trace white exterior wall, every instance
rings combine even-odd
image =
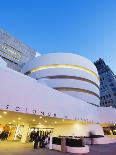
[[[33,113],[33,110],[37,110],[37,111],[39,115],[41,111],[44,111],[47,116],[48,112],[53,113],[51,114],[56,113],[58,118],[63,118],[66,116],[71,119],[75,119],[75,117],[79,118],[80,119],[87,119],[92,121],[97,121],[96,115],[94,115],[94,108],[96,108],[81,100],[70,96],[58,91],[41,84],[36,81],[36,80],[22,74],[16,72],[9,69],[0,69],[0,73],[1,77],[0,84],[2,88],[0,91],[0,102],[1,108],[5,109],[7,104],[10,104],[9,109],[14,111],[16,107],[20,107],[20,111],[26,113]],[[12,88],[12,91],[8,91],[11,90]],[[68,109],[67,107],[68,104]]]
[[[94,85],[88,82],[82,81],[83,80],[67,79],[47,79],[48,76],[64,75],[69,76],[81,77],[87,79],[91,80],[99,86],[99,81],[96,76],[83,70],[70,68],[65,68],[50,68],[39,71],[33,73],[32,72],[30,76],[36,79],[41,78],[38,80],[41,84],[41,82],[47,85],[52,88],[58,87],[57,88],[63,87],[68,88],[77,88],[91,91],[99,96],[99,89]],[[44,66],[54,64],[64,64],[75,65],[87,68],[87,69],[92,71],[96,73],[97,77],[98,75],[97,70],[93,63],[87,59],[78,55],[69,53],[50,53],[52,54],[48,54],[41,56],[40,56],[34,59],[25,65],[22,71],[24,73],[31,70],[36,68],[40,66]],[[92,94],[87,93],[83,92],[75,91],[72,92],[68,91],[62,91],[74,97],[78,97],[86,102],[87,102],[98,105],[99,107],[100,102],[98,97]]]
[[[78,124],[69,124],[65,125],[67,124],[63,125],[65,124],[53,125],[49,125],[48,123],[48,126],[43,125],[43,126],[38,125],[34,127],[41,128],[46,128],[50,127],[48,128],[53,128],[53,132],[52,135],[55,136],[88,136],[90,131],[91,131],[96,135],[104,135],[102,127],[98,124],[82,124],[76,123]]]
[[[88,103],[95,104],[93,105],[98,105],[99,107],[99,98],[98,98],[95,96],[90,94],[79,92],[77,93],[73,91],[69,91],[71,92],[64,92],[67,94],[71,96],[75,97],[84,101]]]
[[[93,63],[89,60],[79,55],[74,54],[70,53],[48,53],[50,54],[42,55],[34,59],[27,64],[22,70],[24,72],[28,71],[26,70],[31,70],[33,68],[40,66],[44,66],[52,63],[53,64],[70,64],[75,65],[73,64],[85,67],[97,73],[97,70]]]
[[[56,136],[62,135],[65,136],[89,136],[89,132],[92,131],[93,131],[94,134],[99,135],[104,135],[103,130],[101,126],[96,124],[89,124],[87,125],[83,124],[85,125],[79,124],[74,124],[70,125],[65,125],[59,126],[61,125],[54,126],[53,130],[54,129],[53,135]]]
[[[31,77],[35,78],[39,78],[49,76],[61,75],[65,75],[79,77],[83,77],[90,80],[94,82],[99,86],[100,84],[98,80],[97,80],[95,76],[91,76],[93,75],[87,73],[87,72],[79,70],[78,71],[74,69],[62,68],[56,68],[58,69],[53,68],[52,69],[42,70],[38,72],[33,73],[32,72]]]
[[[29,113],[33,114],[35,109],[36,110],[36,114],[39,115],[44,111],[47,117],[50,112],[52,117],[55,112],[57,118],[65,118],[66,115],[69,119],[71,119],[88,120],[88,121],[99,122],[103,123],[104,122],[111,122],[116,123],[116,110],[112,108],[107,108],[103,110],[100,110],[100,108],[96,107],[85,102],[77,98],[72,97],[61,92],[55,90],[39,83],[36,80],[29,77],[6,68],[7,69],[0,68],[0,85],[2,89],[0,89],[0,109],[5,109],[13,111],[16,111],[16,107],[20,107],[19,112]]]
[[[94,85],[90,83],[83,81],[79,80],[67,79],[44,79],[44,80],[48,86],[53,88],[58,87],[64,87],[79,88],[89,90],[96,93],[97,94],[99,94],[99,89]],[[40,82],[41,82],[41,78],[40,80],[37,81]]]

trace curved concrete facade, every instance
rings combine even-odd
[[[24,125],[23,135],[21,141],[26,142],[28,130],[31,126],[41,128],[41,124],[40,126],[36,125],[41,121],[43,127],[47,129],[49,124],[49,127],[54,129],[53,134],[55,137],[60,135],[65,136],[88,136],[89,131],[93,131],[97,135],[104,135],[101,125],[106,124],[116,124],[116,109],[109,107],[97,107],[87,103],[78,97],[76,98],[46,86],[46,81],[40,78],[41,82],[37,82],[35,79],[12,70],[6,67],[0,66],[0,87],[1,85],[0,94],[0,110],[2,118],[1,119],[1,124],[12,122],[15,118],[16,124],[20,124]],[[88,93],[87,99],[92,98]],[[70,83],[68,87],[71,85],[71,81],[67,81],[66,83]],[[7,115],[4,115],[3,111],[7,111]],[[44,122],[48,117],[48,124]],[[48,82],[51,86],[51,84],[48,77]],[[54,119],[58,122],[55,125]],[[64,79],[67,80],[72,80],[73,83],[73,79]],[[89,88],[90,91],[95,88]],[[55,81],[55,86],[57,86],[56,83],[58,81]],[[52,80],[58,80],[56,79],[50,79],[54,83]],[[39,116],[43,116],[41,120]],[[78,95],[81,96],[81,91]],[[85,93],[82,94],[85,98]],[[34,124],[33,119],[36,119]],[[77,85],[80,86],[81,82]],[[19,120],[19,116],[20,118],[22,120]],[[72,123],[69,121],[74,121]],[[61,76],[61,80],[63,80]],[[76,95],[78,94],[75,92]],[[45,83],[45,85],[42,84]],[[85,84],[82,85],[85,86]],[[39,71],[38,74],[39,76]],[[52,71],[51,74],[52,76]],[[82,81],[85,82],[87,81]],[[70,93],[72,92],[67,92]],[[50,123],[51,120],[51,124]]]
[[[33,60],[29,62],[23,67],[22,72],[38,80],[38,82],[43,83],[49,86],[50,87],[68,94],[72,96],[80,99],[89,103],[100,106],[99,105],[99,78],[97,70],[93,63],[89,60],[81,56],[75,54],[67,53],[51,53],[34,58]]]

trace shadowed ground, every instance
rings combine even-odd
[[[6,141],[8,142],[0,142],[0,155],[65,155],[63,154],[69,155],[73,155],[70,153],[63,153],[56,151],[46,149],[42,149],[34,150],[32,148],[32,143],[24,144],[23,144],[19,142],[10,142]],[[116,155],[116,143],[114,144],[98,145],[90,146],[90,152],[87,154],[84,155]]]

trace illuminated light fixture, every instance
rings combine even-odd
[[[64,119],[61,120],[64,121]]]
[[[13,120],[14,123],[17,121]]]
[[[1,118],[2,118],[1,114],[0,117]]]
[[[38,124],[41,125],[41,123]]]
[[[20,116],[19,118],[18,116],[18,120],[21,120]]]
[[[11,122],[8,123],[11,124]]]
[[[35,119],[33,119],[33,122],[35,122]]]
[[[56,120],[54,123],[57,124]]]
[[[4,110],[3,114],[7,114],[6,110],[5,112]]]
[[[45,120],[45,123],[47,123],[47,120]]]
[[[93,71],[82,66],[75,65],[69,64],[49,64],[51,65],[41,66],[40,66],[31,70],[32,71],[27,71],[29,74],[39,71],[52,68],[64,68],[75,69],[84,71],[95,76],[96,76],[96,77],[99,81],[99,76]]]
[[[42,118],[42,116],[39,117]]]

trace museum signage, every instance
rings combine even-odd
[[[8,104],[4,105],[6,104],[2,105],[0,105],[0,109],[3,110],[7,110],[16,112],[20,112],[30,114],[39,115],[51,117],[55,117],[58,118],[57,114],[53,112],[48,112],[40,110],[39,108],[35,109],[30,107],[30,108],[25,107],[15,106]],[[68,119],[68,116],[63,116],[65,117],[61,117],[67,119]]]

